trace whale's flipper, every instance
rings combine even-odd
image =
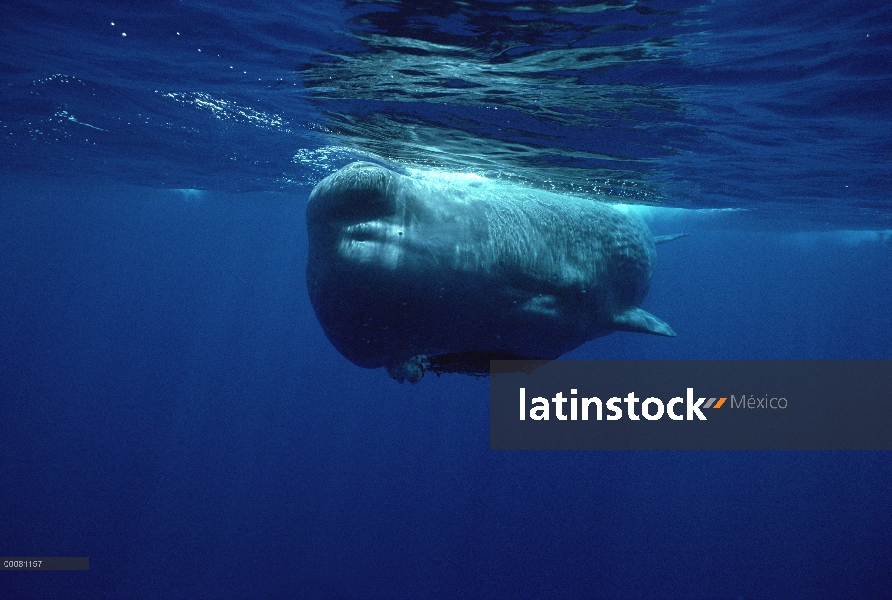
[[[637,307],[633,307],[615,316],[613,320],[614,327],[618,331],[624,331],[642,333],[647,333],[675,338],[676,334],[669,325],[657,317]]]
[[[676,234],[657,236],[653,236],[654,244],[657,245],[673,241],[680,238],[687,236],[689,234],[683,233]]]

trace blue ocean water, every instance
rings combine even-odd
[[[584,345],[569,357],[617,359],[892,359],[892,7],[882,2],[483,1],[117,2],[0,2],[0,554],[6,556],[90,556],[89,572],[0,572],[1,598],[892,598],[892,456],[882,452],[490,452],[487,380],[431,374],[415,385],[398,385],[383,371],[356,368],[333,350],[311,310],[305,284],[307,195],[320,178],[358,158],[395,166],[466,172],[523,185],[637,205],[656,234],[686,231],[689,237],[660,247],[657,271],[644,307],[673,325],[677,339],[617,332]]]

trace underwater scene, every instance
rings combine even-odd
[[[89,570],[0,572],[1,599],[576,599],[892,599],[892,454],[888,451],[491,451],[489,359],[503,358],[614,360],[892,360],[892,5],[882,1],[451,0],[161,0],[150,2],[7,0],[0,2],[0,549],[1,557],[89,557]]]

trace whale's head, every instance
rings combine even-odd
[[[330,258],[360,266],[377,266],[395,268],[399,263],[402,242],[405,232],[398,214],[398,206],[394,192],[398,175],[387,169],[371,163],[357,162],[323,179],[311,193],[307,210],[307,223],[312,246],[324,248]]]
[[[307,210],[307,224],[311,247],[319,250],[321,258],[343,270],[354,269],[364,275],[401,271],[401,277],[459,268],[457,257],[465,257],[478,229],[470,225],[469,221],[484,219],[452,188],[419,180],[370,162],[356,162],[334,173],[321,181],[311,193]]]
[[[431,290],[445,290],[454,271],[448,267],[450,248],[454,250],[462,229],[446,219],[445,196],[432,195],[414,179],[373,163],[356,162],[326,177],[311,192],[306,212],[309,243],[307,282],[311,301],[327,336],[342,353],[356,364],[371,367],[394,364],[409,357],[403,355],[416,327],[432,311]]]

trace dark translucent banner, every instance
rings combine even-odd
[[[557,361],[547,362],[519,361],[491,361],[491,449],[633,450],[892,450],[892,361]]]

